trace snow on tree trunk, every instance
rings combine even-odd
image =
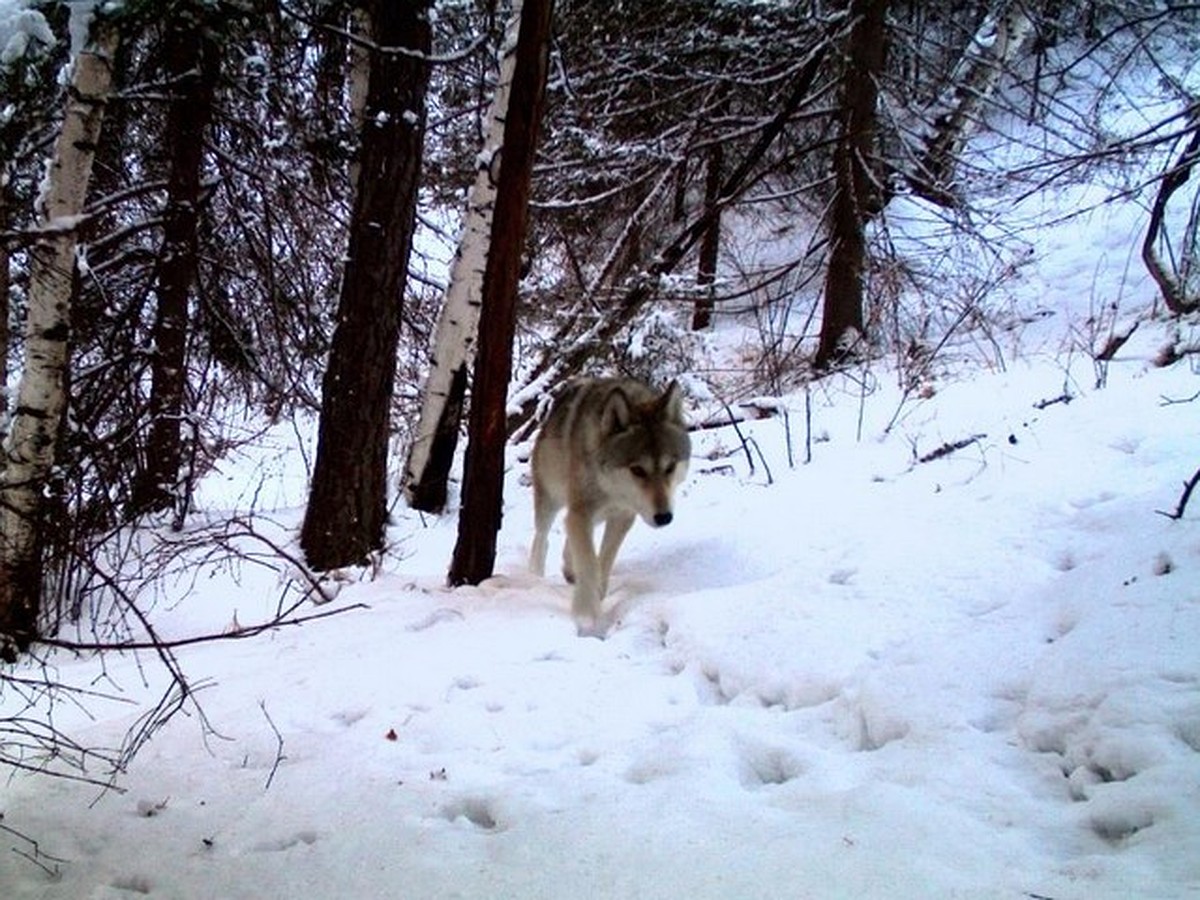
[[[933,132],[925,139],[925,149],[916,172],[910,179],[916,193],[932,202],[951,207],[958,205],[954,190],[954,172],[960,151],[972,125],[978,120],[979,111],[998,85],[1001,75],[1016,58],[1034,32],[1033,23],[1021,3],[1012,2],[999,14],[991,13],[986,16],[951,77],[954,89],[933,122]]]
[[[11,661],[37,637],[42,579],[40,560],[44,488],[55,462],[57,438],[65,403],[72,290],[76,261],[76,228],[83,208],[112,78],[110,60],[117,47],[117,31],[109,23],[97,22],[75,61],[63,124],[49,165],[41,204],[39,232],[32,251],[28,305],[25,324],[25,358],[10,429],[4,444],[0,475],[0,658]]]
[[[467,367],[477,339],[484,277],[488,256],[500,157],[516,59],[516,46],[521,18],[522,0],[514,0],[501,54],[498,79],[487,118],[487,134],[477,160],[476,176],[469,194],[467,211],[455,258],[452,263],[447,294],[436,325],[431,364],[403,478],[403,489],[409,505],[424,512],[441,512],[445,507],[450,466],[456,449],[465,393]]]

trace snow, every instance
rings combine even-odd
[[[27,54],[31,45],[38,43],[48,47],[53,46],[56,42],[48,23],[40,12],[28,8],[27,0],[0,0],[0,70],[8,67]]]
[[[1048,357],[943,385],[884,434],[902,396],[884,385],[865,399],[857,386],[829,381],[813,394],[814,462],[790,470],[782,417],[743,423],[772,469],[750,476],[731,429],[697,433],[697,459],[670,529],[635,529],[613,575],[619,623],[606,641],[576,637],[565,583],[524,574],[531,519],[523,464],[513,455],[497,577],[475,589],[442,586],[455,526],[399,511],[379,574],[348,572],[334,608],[365,607],[249,641],[206,644],[179,652],[213,731],[206,740],[196,715],[175,718],[136,758],[118,791],[18,775],[4,785],[3,822],[57,859],[53,879],[18,853],[0,854],[0,878],[8,898],[178,897],[997,897],[1194,897],[1200,885],[1200,533],[1194,506],[1180,522],[1164,518],[1196,464],[1196,400],[1196,367],[1152,368],[1162,326],[1149,322],[1127,345],[1102,390],[1077,389],[1073,403],[1034,407],[1062,390],[1065,363]],[[268,616],[282,591],[277,573],[248,566],[167,588],[156,618],[166,635],[184,635]],[[283,429],[259,461],[235,460],[206,486],[208,504],[228,501],[271,468],[278,477],[277,537],[295,533],[303,487]],[[57,719],[97,745],[117,744],[139,710],[97,700],[87,704],[93,722],[60,708]],[[148,660],[109,658],[103,686],[128,700],[157,687]],[[99,674],[94,660],[56,658],[60,678],[91,685]],[[979,433],[986,439],[927,464],[911,460],[954,436]],[[803,397],[791,396],[791,429],[801,428]],[[4,834],[6,844],[30,853],[18,835]]]

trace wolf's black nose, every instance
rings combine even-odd
[[[670,524],[673,519],[673,514],[670,512],[662,512],[660,513],[656,513],[653,520],[656,527],[661,527]]]

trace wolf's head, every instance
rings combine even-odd
[[[614,389],[606,400],[602,414],[602,439],[600,456],[605,485],[614,502],[635,513],[653,527],[665,526],[673,520],[673,493],[686,476],[690,457],[690,440],[683,420],[681,395],[677,384],[673,381],[659,396],[651,394],[644,398],[622,388]]]

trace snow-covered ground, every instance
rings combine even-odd
[[[1173,323],[1148,317],[1155,295],[1135,258],[1145,213],[1106,209],[1035,231],[988,256],[923,222],[918,205],[895,201],[890,226],[926,249],[941,239],[946,255],[925,274],[948,281],[974,270],[1002,285],[981,307],[984,327],[953,334],[919,395],[903,396],[885,363],[782,399],[788,415],[741,425],[753,442],[753,472],[733,428],[696,432],[696,459],[669,529],[634,528],[612,576],[616,625],[606,640],[577,637],[563,580],[525,574],[532,515],[525,464],[512,452],[497,577],[475,589],[443,586],[456,524],[399,510],[378,569],[347,572],[330,606],[344,613],[248,639],[198,644],[177,650],[200,702],[154,735],[113,790],[18,772],[0,783],[0,900],[350,898],[552,898],[1093,900],[1200,898],[1200,495],[1178,522],[1165,517],[1200,462],[1200,353],[1162,369],[1153,363],[1178,328],[1200,348],[1200,321]],[[179,639],[269,619],[295,570],[263,541],[241,536],[241,565],[213,543],[180,558],[209,554],[210,566],[163,577],[151,616],[160,635]],[[257,530],[293,553],[311,441],[289,427],[262,435],[252,453],[227,459],[202,487],[196,524],[254,502]],[[152,653],[97,659],[52,656],[53,676],[90,692],[56,705],[53,724],[86,746],[117,746],[167,686]],[[1044,219],[1101,202],[1103,189],[1082,187],[1033,198],[1002,221]],[[1085,351],[1142,322],[1112,363],[1097,367]],[[0,721],[27,714],[19,690],[0,694]],[[733,357],[745,336],[730,323],[714,342]]]
[[[196,682],[211,732],[194,715],[174,718],[138,756],[117,791],[19,774],[0,787],[0,882],[3,898],[591,898],[1184,898],[1200,894],[1200,498],[1180,522],[1165,518],[1200,459],[1199,399],[1200,382],[1193,357],[1164,370],[1150,365],[1169,329],[1147,321],[1094,390],[1091,360],[1048,355],[940,384],[931,398],[904,402],[882,375],[865,397],[855,383],[830,381],[812,391],[812,463],[787,465],[788,430],[797,459],[807,439],[802,394],[788,398],[790,416],[745,424],[771,470],[750,472],[732,429],[698,433],[694,469],[670,528],[634,530],[613,576],[619,623],[606,641],[577,637],[565,583],[524,574],[531,519],[523,464],[513,458],[497,578],[476,589],[442,586],[455,525],[399,512],[382,570],[344,585],[333,604],[366,608],[248,640],[182,648],[178,657]],[[273,608],[280,586],[269,571],[252,565],[180,583],[191,595],[157,617],[171,636],[255,621]],[[155,669],[131,657],[94,661],[55,659],[62,680],[139,698],[160,687]],[[60,706],[57,723],[95,745],[115,745],[142,709],[96,698],[84,713]],[[209,485],[211,496],[251,491],[263,472],[234,462]],[[977,434],[976,442],[924,464],[913,459]],[[285,530],[299,523],[295,509],[274,514]],[[1068,388],[1075,400],[1035,408]]]

